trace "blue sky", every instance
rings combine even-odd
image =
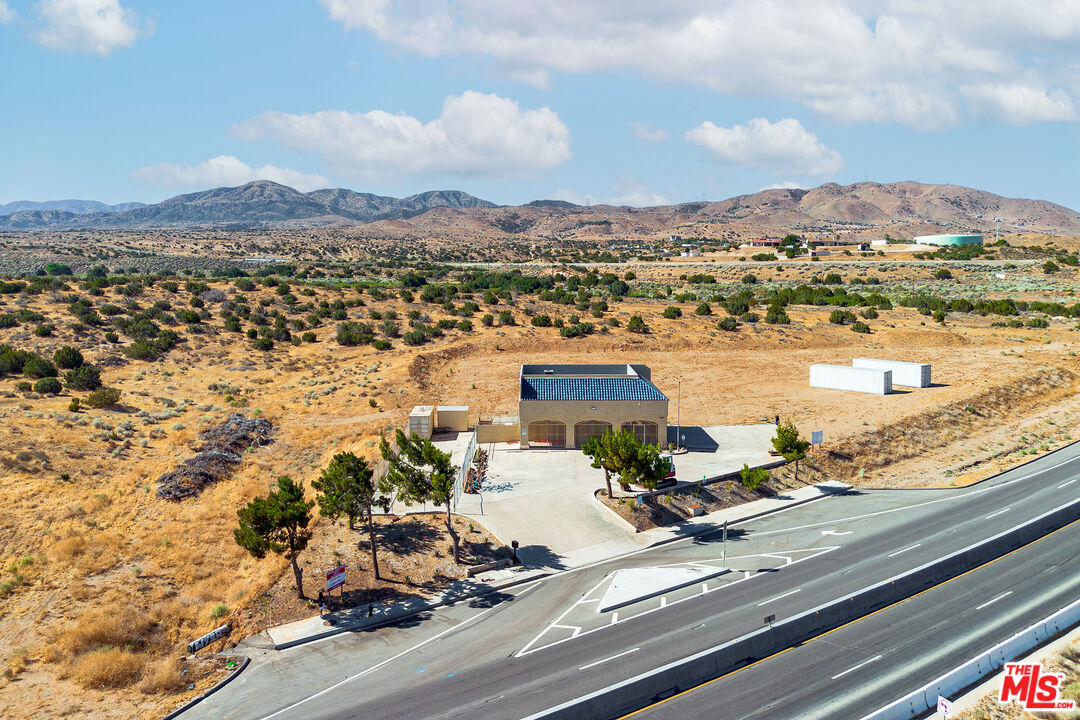
[[[1080,5],[1063,1],[1037,14],[1024,3],[965,3],[948,0],[759,0],[740,2],[561,0],[527,4],[494,0],[295,0],[280,3],[128,0],[0,0],[0,201],[72,198],[154,202],[175,194],[266,177],[308,190],[329,185],[400,196],[431,189],[460,189],[503,204],[546,198],[651,204],[727,197],[771,186],[906,180],[962,184],[1006,195],[1048,199],[1080,210]]]

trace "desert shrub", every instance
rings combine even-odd
[[[697,306],[695,310],[695,314],[701,316],[705,316],[712,315],[712,310],[710,304],[707,302],[703,302]]]
[[[72,399],[68,406],[68,411],[74,413],[79,412],[80,408],[80,402],[78,398],[72,398]]]
[[[628,331],[639,334],[646,334],[649,332],[649,328],[640,315],[633,315],[630,319],[627,325]]]
[[[166,694],[178,692],[187,686],[188,682],[182,673],[182,667],[180,659],[175,657],[170,657],[160,661],[151,668],[145,669],[142,674],[142,679],[139,683],[138,689],[145,694]]]
[[[933,315],[933,319],[937,322],[944,323],[947,315],[944,309],[934,311]]]
[[[179,342],[179,335],[171,330],[163,330],[154,338],[141,338],[122,350],[128,358],[152,361],[158,359],[163,356]]]
[[[51,323],[42,323],[35,328],[34,332],[35,336],[44,338],[52,336],[55,330],[55,326]]]
[[[661,315],[667,319],[673,319],[680,318],[683,314],[680,308],[676,306],[667,306]]]
[[[338,323],[336,334],[336,339],[339,344],[345,346],[354,346],[371,343],[374,339],[374,335],[371,327],[363,323],[348,321]]]
[[[1049,274],[1059,271],[1060,267],[1055,263],[1051,260],[1047,260],[1042,266],[1044,273]]]
[[[531,317],[530,324],[535,327],[550,327],[552,323],[551,316],[544,314]]]
[[[940,268],[934,272],[934,277],[939,280],[945,280],[952,279],[953,277],[952,273],[946,268]]]
[[[105,333],[105,340],[110,343],[114,344],[119,342],[119,335],[115,332],[110,331]]]
[[[505,326],[510,326],[515,324],[515,320],[513,314],[510,310],[503,310],[499,312],[499,324]]]
[[[482,316],[481,321],[482,325],[486,327],[491,327],[494,322],[494,316],[490,314],[486,314]]]
[[[312,343],[316,342],[316,333],[309,331],[302,333],[301,340],[307,343]]]
[[[249,292],[255,290],[255,285],[253,281],[247,278],[239,278],[234,281],[234,285],[237,289],[245,292]]]
[[[261,337],[256,339],[251,343],[254,349],[265,352],[273,349],[274,345],[274,339],[266,337]]]
[[[765,322],[771,324],[783,325],[790,324],[791,321],[789,317],[782,306],[778,304],[772,304],[768,309],[765,318]]]
[[[756,284],[759,280],[752,274],[746,274],[741,278],[741,282],[748,285],[752,284]]]
[[[472,332],[473,328],[473,325],[471,321],[462,319],[464,320],[457,321],[456,325],[457,329],[464,332]]]
[[[26,359],[22,367],[22,371],[24,376],[31,379],[37,379],[47,377],[56,377],[58,373],[57,369],[53,363],[37,355],[33,355]]]
[[[84,364],[84,359],[80,351],[75,347],[68,345],[64,345],[54,352],[53,359],[58,368],[69,369],[77,368]]]
[[[874,307],[869,307],[861,312],[862,317],[866,319],[877,319],[879,316],[878,312]]]
[[[737,330],[738,324],[737,320],[733,317],[729,316],[720,320],[717,324],[717,330],[728,331],[728,332]]]
[[[28,381],[18,381],[15,386],[17,390],[24,392],[30,392],[33,388],[33,384]]]
[[[424,344],[427,340],[427,336],[421,330],[413,330],[404,334],[402,341],[409,346],[418,346]]]
[[[1048,321],[1044,318],[1035,317],[1030,319],[1025,323],[1026,327],[1036,329],[1046,328],[1049,327]]]
[[[829,322],[833,324],[844,325],[854,323],[856,320],[856,316],[851,311],[836,309],[831,312],[829,318]]]
[[[86,404],[93,408],[108,408],[114,406],[118,403],[122,393],[119,389],[107,387],[101,387],[91,392],[85,399]]]
[[[0,313],[0,329],[14,328],[19,324],[15,315],[7,313]]]
[[[388,340],[380,339],[373,342],[372,344],[375,349],[381,351],[391,349],[392,345]]]
[[[760,318],[756,313],[752,312],[745,312],[738,317],[739,321],[746,323],[754,323],[758,322]]]
[[[857,333],[864,334],[869,334],[871,331],[870,327],[864,322],[859,321],[852,324],[852,330]]]
[[[33,391],[43,394],[59,394],[62,390],[62,386],[59,380],[55,377],[43,377],[35,382],[33,386]]]
[[[129,686],[139,679],[145,661],[145,657],[124,649],[111,647],[83,654],[72,663],[72,680],[86,688],[121,688]]]
[[[101,387],[102,383],[100,377],[100,369],[91,365],[83,365],[70,370],[65,374],[64,381],[69,388],[77,390],[94,390]]]
[[[750,468],[745,462],[743,467],[739,472],[741,483],[748,489],[753,491],[758,489],[762,485],[769,480],[769,472],[764,468],[760,467]]]
[[[842,276],[837,273],[828,273],[823,280],[824,284],[835,285],[843,284],[843,280]]]

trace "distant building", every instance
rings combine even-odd
[[[646,444],[666,443],[667,439],[668,398],[651,382],[651,371],[646,365],[522,365],[520,375],[519,415],[520,421],[520,447],[525,448],[580,448],[592,437],[610,431],[631,430]]]
[[[779,247],[781,243],[781,238],[773,238],[763,237],[761,238],[754,238],[749,241],[749,245],[752,247]]]
[[[932,235],[916,236],[913,241],[916,244],[942,246],[983,245],[984,239],[982,234],[938,234]]]

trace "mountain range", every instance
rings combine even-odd
[[[239,187],[215,189],[180,195],[156,204],[107,206],[89,201],[58,201],[50,203],[10,203],[0,208],[0,231],[99,229],[126,230],[196,228],[249,229],[290,229],[370,225],[373,233],[412,234],[473,234],[548,237],[582,230],[612,235],[665,232],[693,233],[693,225],[714,224],[745,232],[819,231],[930,232],[937,230],[992,230],[996,220],[1005,232],[1028,232],[1080,236],[1080,213],[1048,201],[1009,198],[957,185],[935,185],[912,182],[882,183],[864,182],[846,186],[830,183],[811,189],[769,189],[716,202],[694,202],[644,208],[603,205],[583,206],[560,200],[538,200],[519,206],[502,206],[459,191],[430,191],[401,199],[342,189],[323,189],[306,193],[269,181],[255,181]]]

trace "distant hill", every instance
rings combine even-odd
[[[262,228],[267,227],[353,225],[376,221],[410,218],[436,208],[492,208],[496,205],[459,191],[431,191],[400,199],[360,193],[345,189],[329,189],[303,193],[289,187],[268,181],[258,181],[232,188],[219,188],[177,196],[152,205],[141,205],[115,211],[78,214],[73,211],[31,209],[0,216],[0,229],[17,230],[50,229],[116,229],[210,227]]]
[[[62,211],[77,215],[95,213],[108,213],[122,211],[143,206],[144,203],[134,202],[111,205],[95,201],[71,199],[39,202],[31,201],[15,201],[4,204],[0,203],[0,216],[8,215],[20,212],[51,211]]]
[[[695,225],[722,226],[744,235],[748,233],[854,231],[898,235],[945,230],[992,230],[998,217],[1004,232],[1030,232],[1080,236],[1080,213],[1046,201],[1008,198],[966,187],[902,182],[885,184],[864,182],[846,186],[830,183],[811,189],[773,189],[713,202],[695,202],[645,208],[600,205],[582,206],[559,200],[538,200],[519,206],[500,206],[459,191],[431,191],[400,199],[343,189],[324,189],[305,193],[267,180],[232,188],[220,188],[176,196],[161,203],[90,212],[77,212],[85,201],[59,201],[38,206],[82,202],[81,206],[28,208],[0,216],[0,230],[128,229],[171,228],[311,228],[372,224],[372,233],[419,233],[513,235],[544,237],[585,230],[606,235],[668,232],[693,235]]]

